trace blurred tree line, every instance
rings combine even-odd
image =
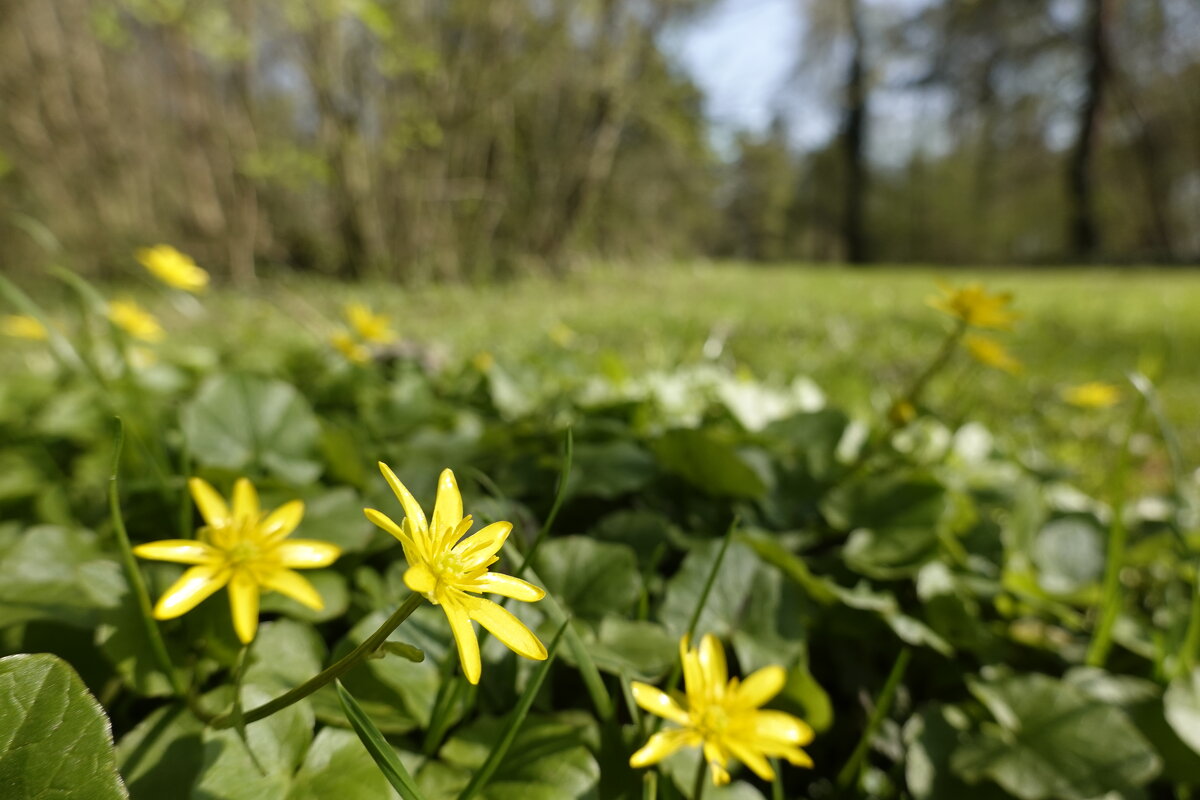
[[[692,23],[711,0],[0,0],[0,268],[13,272],[52,256],[92,275],[126,271],[135,247],[167,240],[221,275],[248,282],[267,264],[354,278],[473,279],[537,269],[561,270],[573,257],[730,256],[767,260],[1015,262],[1200,260],[1200,6],[1189,0],[796,0],[805,19],[793,80],[799,96],[836,119],[824,145],[799,147],[784,114],[763,134],[746,133],[724,148],[714,145],[698,85],[665,53],[664,32]],[[902,128],[917,145],[892,141]]]

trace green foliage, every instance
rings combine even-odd
[[[47,654],[9,656],[0,660],[0,785],[8,796],[25,800],[50,800],[56,798],[87,800],[117,800],[129,797],[116,769],[111,730],[104,710],[89,692],[73,669],[60,659]]]
[[[779,664],[787,679],[769,707],[801,716],[815,729],[811,771],[780,765],[783,797],[845,796],[876,800],[1155,798],[1200,787],[1200,736],[1192,609],[1196,591],[1196,492],[1184,467],[1163,484],[1158,422],[1147,419],[1131,457],[1138,474],[1122,516],[1128,537],[1110,649],[1101,666],[1083,667],[1096,630],[1112,498],[1056,463],[1026,417],[988,426],[945,399],[987,390],[955,371],[935,376],[909,422],[887,416],[891,395],[860,405],[794,376],[782,350],[772,353],[777,372],[762,380],[719,359],[655,370],[635,361],[620,365],[586,332],[571,344],[537,342],[526,354],[460,361],[397,345],[358,365],[293,336],[245,340],[223,320],[221,330],[162,345],[155,366],[130,365],[101,338],[91,343],[99,373],[30,356],[27,380],[0,380],[0,509],[0,655],[46,651],[68,662],[102,700],[118,738],[114,762],[134,800],[303,800],[405,796],[499,800],[611,800],[642,796],[643,777],[627,763],[655,723],[629,700],[633,679],[668,687],[677,679],[680,636],[712,633],[723,639],[733,676]],[[184,481],[198,471],[225,490],[241,474],[255,478],[265,510],[301,498],[306,510],[295,537],[333,542],[344,550],[335,564],[305,573],[325,602],[319,612],[266,592],[257,639],[245,650],[234,636],[223,591],[159,628],[182,689],[173,685],[150,647],[118,560],[119,540],[106,500],[111,486],[132,543],[195,536],[198,520]],[[374,464],[389,462],[428,511],[440,469],[454,468],[475,528],[503,519],[515,525],[494,569],[512,574],[531,556],[524,578],[549,590],[543,601],[505,605],[558,653],[541,664],[518,658],[493,635],[481,636],[482,680],[475,688],[462,679],[444,610],[423,602],[370,658],[277,715],[239,726],[237,716],[302,684],[367,640],[410,595],[400,544],[363,518],[362,507],[398,510]],[[1069,411],[1036,388],[1008,383],[1012,395],[1039,398],[1069,431],[1084,425],[1091,463],[1103,466],[1129,410]],[[35,705],[84,695],[50,656],[16,656],[1,662],[51,664]],[[691,794],[697,754],[684,751],[661,765],[659,797]],[[766,798],[777,789],[736,765],[731,785],[705,798]],[[182,573],[179,565],[138,562],[154,600]],[[110,410],[121,412],[130,431],[113,485]],[[925,340],[914,336],[893,372],[916,376]],[[559,492],[568,429],[573,469]],[[1187,464],[1186,426],[1176,455]]]

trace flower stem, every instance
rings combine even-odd
[[[708,765],[702,751],[699,755],[697,770],[695,775],[691,797],[691,800],[701,800],[705,791],[707,782]]]
[[[393,631],[411,615],[424,599],[422,595],[413,592],[378,629],[348,654],[309,680],[274,699],[242,713],[241,721],[247,724],[263,719],[307,697],[344,674],[378,649]],[[213,728],[219,729],[231,727],[236,723],[233,713],[227,712],[215,718],[211,724]]]
[[[911,648],[905,647],[900,652],[880,693],[861,737],[855,749],[839,773],[836,780],[838,788],[844,791],[855,781],[874,735],[884,718],[888,714],[895,692],[911,658]]]
[[[124,426],[119,416],[116,420],[116,431],[114,437],[114,450],[108,490],[109,510],[124,573],[137,606],[147,640],[152,654],[159,667],[164,673],[176,697],[186,698],[187,692],[172,663],[160,631],[152,613],[152,606],[145,581],[137,565],[121,511],[118,487],[118,475],[124,440]]]
[[[1140,423],[1145,406],[1145,395],[1139,395],[1119,452],[1117,464],[1112,474],[1111,505],[1112,520],[1108,540],[1100,617],[1086,656],[1086,665],[1103,667],[1112,645],[1112,634],[1121,606],[1120,572],[1124,564],[1128,534],[1124,521],[1124,509],[1131,440]]]

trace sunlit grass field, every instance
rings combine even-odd
[[[568,347],[600,368],[617,360],[632,372],[716,359],[764,379],[790,380],[796,373],[811,377],[835,403],[865,414],[886,406],[887,398],[917,371],[939,345],[949,323],[925,304],[941,280],[957,283],[979,282],[995,290],[1011,292],[1022,317],[1011,332],[996,334],[1025,368],[1015,376],[974,364],[963,354],[929,390],[930,407],[949,420],[977,420],[1002,429],[1017,442],[1037,443],[1083,473],[1085,483],[1096,485],[1121,433],[1132,392],[1124,376],[1137,369],[1154,379],[1179,438],[1185,466],[1200,465],[1200,274],[1181,270],[1104,269],[970,270],[885,267],[859,269],[820,266],[664,265],[591,267],[561,279],[529,278],[494,286],[443,285],[413,288],[387,284],[352,285],[297,278],[267,281],[254,293],[218,290],[202,316],[157,309],[196,337],[224,341],[224,351],[240,363],[270,368],[284,343],[327,339],[345,302],[363,299],[390,316],[401,335],[436,358],[459,359],[485,352],[502,361],[518,361],[549,348]],[[1090,381],[1124,384],[1126,403],[1114,410],[1084,412],[1066,406],[1059,397],[1062,388]]]

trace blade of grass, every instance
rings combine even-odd
[[[73,371],[85,366],[83,359],[67,338],[57,331],[46,312],[16,285],[0,274],[0,294],[22,313],[37,320],[47,332],[50,352],[64,369]]]
[[[563,461],[561,466],[554,500],[545,520],[529,549],[525,554],[514,575],[520,578],[531,563],[542,543],[548,536],[553,527],[564,500],[572,466],[573,458],[573,436],[572,429],[568,428],[565,439]]]
[[[159,667],[165,674],[176,696],[184,699],[187,695],[185,688],[171,661],[159,628],[152,612],[152,606],[146,584],[137,564],[123,519],[120,503],[118,485],[120,462],[124,441],[124,426],[121,419],[117,418],[108,494],[110,517],[118,545],[122,567],[139,610],[143,628],[153,656]]]
[[[341,682],[337,680],[336,688],[343,711],[359,739],[389,783],[404,800],[425,800],[414,780],[382,733]]]
[[[911,658],[912,650],[906,646],[899,654],[879,694],[866,726],[853,752],[837,776],[836,783],[840,790],[845,791],[856,779],[873,737],[876,731],[889,711],[897,688]]]
[[[1110,477],[1111,510],[1112,518],[1107,547],[1100,613],[1100,617],[1087,652],[1085,662],[1088,666],[1103,667],[1112,645],[1113,628],[1119,615],[1122,598],[1120,575],[1125,559],[1128,534],[1124,521],[1124,514],[1130,456],[1130,443],[1140,424],[1146,405],[1146,395],[1139,393],[1119,450],[1117,463]]]
[[[485,787],[507,754],[538,693],[543,685],[551,667],[562,639],[569,626],[569,621],[562,624],[548,648],[547,658],[539,667],[527,685],[511,715],[500,738],[492,749],[484,763],[459,795],[457,800],[470,800]]]
[[[652,770],[645,773],[643,780],[643,800],[657,800],[657,779],[658,773]]]

